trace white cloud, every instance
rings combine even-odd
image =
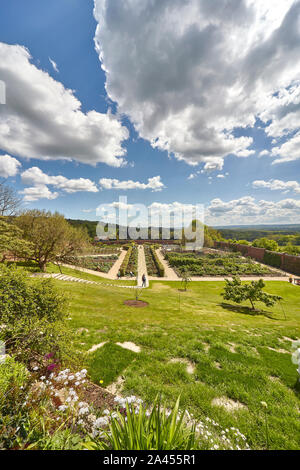
[[[59,73],[59,70],[57,65],[56,62],[49,57],[49,61],[51,64],[55,72]]]
[[[0,77],[6,84],[7,105],[0,107],[0,148],[14,155],[27,158],[48,159],[71,159],[93,165],[102,162],[112,166],[118,167],[124,164],[124,156],[126,152],[121,143],[129,137],[128,131],[111,112],[104,114],[93,111],[85,113],[81,110],[81,103],[75,96],[73,91],[65,88],[61,83],[53,79],[49,74],[32,64],[29,51],[22,46],[0,43]]]
[[[88,179],[81,178],[77,179],[68,179],[65,177],[60,175],[58,176],[50,176],[44,173],[40,168],[36,167],[32,167],[22,173],[22,182],[26,185],[32,185],[36,186],[45,185],[52,185],[68,193],[73,193],[81,191],[90,192],[99,192],[94,182]]]
[[[32,202],[36,201],[40,199],[45,199],[52,200],[57,198],[59,194],[57,192],[53,193],[49,190],[47,186],[43,185],[38,185],[40,186],[29,187],[31,188],[26,188],[18,193],[25,195],[24,196],[23,200],[26,202]]]
[[[270,154],[271,153],[267,150],[264,150],[259,153],[260,158],[262,156],[266,156]]]
[[[122,2],[111,2],[104,0],[95,0],[95,16],[99,24],[95,38],[103,69],[106,73],[106,87],[109,98],[118,103],[119,111],[129,116],[140,136],[150,141],[153,147],[173,153],[177,159],[193,164],[215,160],[219,162],[231,153],[241,157],[247,157],[255,153],[250,147],[254,141],[249,137],[238,137],[234,130],[239,127],[254,127],[257,116],[268,126],[266,132],[275,138],[283,129],[294,129],[299,127],[299,118],[297,114],[300,46],[300,2],[292,0],[229,0],[225,2],[214,0],[129,0]]]
[[[143,183],[135,181],[130,180],[126,181],[120,181],[116,179],[103,178],[99,180],[99,183],[103,189],[112,190],[122,190],[139,189],[141,190],[152,189],[153,192],[161,191],[165,187],[161,180],[161,176],[157,176],[148,179],[148,183]]]
[[[6,178],[16,176],[16,175],[19,171],[21,164],[18,160],[14,158],[9,155],[0,155],[0,176]]]
[[[261,200],[257,201],[252,197],[247,196],[239,199],[233,200],[226,202],[218,198],[212,200],[207,208],[206,215],[206,223],[213,225],[255,224],[268,223],[292,223],[299,219],[300,213],[300,200],[290,199],[285,199],[277,202]]]
[[[257,180],[252,183],[253,188],[264,189],[268,189],[272,191],[281,191],[288,192],[291,190],[298,194],[300,194],[300,184],[296,181],[284,181],[276,179],[272,179],[268,181],[261,180]]]
[[[275,164],[285,162],[292,161],[300,159],[300,131],[297,133],[283,144],[272,149],[272,156],[275,156],[276,158],[273,163]]]

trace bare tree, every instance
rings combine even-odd
[[[2,181],[0,181],[0,216],[11,216],[15,215],[18,208],[21,202],[21,201],[14,189],[8,186]]]

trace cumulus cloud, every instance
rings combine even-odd
[[[123,190],[138,189],[143,190],[150,189],[154,192],[160,191],[165,187],[161,180],[161,176],[157,176],[148,179],[148,183],[143,183],[136,181],[129,180],[127,181],[120,181],[117,179],[102,178],[99,181],[100,186],[104,189],[111,190]]]
[[[299,127],[299,99],[300,15],[300,1],[284,0],[279,2],[260,0],[227,0],[223,2],[216,0],[131,0],[110,2],[105,0],[95,0],[95,17],[99,23],[95,37],[96,46],[106,78],[106,89],[110,98],[118,104],[119,111],[129,116],[140,136],[150,141],[152,146],[174,154],[177,159],[193,164],[218,162],[218,170],[222,170],[220,162],[229,154],[247,158],[255,152],[251,147],[253,139],[235,132],[237,128],[254,127],[258,117],[264,122],[267,135],[275,138],[283,133],[289,139],[289,132]],[[287,154],[288,149],[280,148],[277,155]],[[295,148],[294,158],[300,158]]]
[[[16,176],[16,175],[19,171],[21,164],[18,160],[14,158],[9,155],[0,155],[0,176],[6,178]]]
[[[252,196],[248,196],[233,200],[226,202],[219,198],[212,200],[208,206],[206,212],[206,217],[205,219],[208,224],[215,225],[250,224],[269,223],[293,223],[300,215],[300,200],[290,199],[285,199],[277,202],[261,200],[257,201]]]
[[[32,202],[37,201],[40,199],[46,199],[51,200],[56,199],[59,195],[57,192],[53,193],[49,190],[47,186],[41,184],[41,185],[36,186],[28,188],[26,188],[22,191],[18,192],[23,195],[24,195],[23,201],[27,202]]]
[[[272,149],[272,156],[275,156],[276,158],[273,163],[276,164],[284,162],[297,160],[300,159],[300,131],[280,146],[277,146]]]
[[[124,164],[124,156],[127,152],[122,146],[123,141],[128,138],[128,131],[111,112],[104,114],[93,111],[85,113],[81,110],[81,103],[75,96],[73,91],[66,88],[44,71],[39,69],[32,63],[29,51],[23,46],[0,43],[0,77],[6,84],[6,106],[0,106],[0,148],[14,155],[27,158],[48,159],[71,159],[93,165],[102,162],[112,166],[118,167]]]
[[[26,185],[42,186],[51,185],[68,193],[73,193],[81,191],[90,192],[99,192],[94,182],[88,179],[81,178],[77,179],[68,179],[62,175],[56,176],[51,176],[44,173],[40,168],[36,167],[32,167],[25,171],[21,174],[22,182]]]
[[[252,183],[253,188],[264,189],[268,189],[272,191],[282,191],[286,192],[293,191],[298,194],[300,194],[300,184],[296,181],[284,181],[276,179],[272,179],[268,181],[262,180],[257,180]]]

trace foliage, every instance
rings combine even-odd
[[[0,395],[0,449],[27,450],[69,450],[82,449],[82,443],[85,439],[80,431],[79,414],[81,403],[77,404],[83,385],[86,374],[85,370],[71,374],[69,369],[59,372],[58,374],[41,369],[30,374],[23,365],[10,358],[6,358],[5,362],[0,365],[0,383],[6,393]],[[62,405],[63,395],[66,400],[66,405]],[[69,385],[65,386],[66,380]]]
[[[269,239],[265,237],[262,238],[254,240],[253,244],[252,244],[254,247],[263,248],[270,251],[274,251],[275,252],[279,250],[279,248],[278,243],[274,240]]]
[[[166,406],[162,404],[161,399],[157,397],[154,402],[150,411],[141,405],[136,409],[134,404],[126,402],[126,407],[123,413],[119,411],[115,413],[109,424],[109,431],[104,432],[101,439],[96,439],[86,447],[92,450],[130,450],[191,450],[196,448],[198,443],[196,438],[195,425],[189,428],[184,421],[185,413],[179,412],[179,398],[172,411],[168,412]]]
[[[164,277],[165,273],[165,271],[164,267],[160,261],[158,257],[154,246],[151,246],[150,250],[156,267],[159,275],[160,277]]]
[[[137,246],[133,244],[129,248],[124,259],[120,268],[120,272],[122,277],[126,276],[127,275],[131,272],[136,276],[137,270],[138,254],[138,250]]]
[[[128,264],[130,259],[133,248],[134,247],[129,247],[124,259],[120,268],[120,272],[122,277],[124,277],[127,271]]]
[[[220,253],[218,252],[214,254],[210,253],[191,253],[185,252],[181,253],[171,252],[166,252],[165,257],[171,266],[177,270],[180,275],[182,275],[186,269],[190,274],[192,276],[215,276],[238,275],[257,275],[274,274],[266,267],[258,264],[249,259],[244,258],[238,253]]]
[[[12,224],[7,221],[7,218],[0,217],[0,254],[3,262],[9,254],[17,255],[21,257],[25,257],[30,255],[31,251],[31,244],[22,238],[23,233],[17,226]]]
[[[264,256],[264,260],[263,258],[264,263],[273,267],[280,268],[281,266],[281,255],[278,253],[269,251],[265,251]]]
[[[0,267],[0,301],[1,305],[0,320],[2,327],[0,331],[0,339],[5,342],[7,351],[28,364],[34,359],[41,360],[45,354],[52,352],[58,360],[63,358],[68,352],[71,344],[68,340],[68,330],[64,323],[66,302],[64,296],[56,290],[51,280],[46,280],[30,282],[23,270],[4,266]]]
[[[83,252],[88,245],[88,238],[86,233],[82,229],[71,227],[63,216],[57,213],[35,210],[28,210],[17,217],[15,222],[18,227],[23,231],[23,235],[26,240],[32,243],[33,247],[33,253],[27,258],[37,262],[41,270],[45,271],[48,262],[66,263],[77,254]]]
[[[249,300],[253,309],[255,309],[255,302],[262,302],[268,307],[274,306],[276,302],[277,302],[283,299],[279,296],[273,295],[263,292],[263,288],[266,286],[262,279],[257,281],[253,281],[249,284],[242,284],[240,278],[236,277],[232,280],[226,279],[226,284],[223,295],[224,300],[234,301],[234,302],[239,304],[245,301]]]

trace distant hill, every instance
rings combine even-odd
[[[240,240],[242,239],[250,241],[250,242],[258,238],[267,237],[274,235],[294,235],[300,232],[300,224],[289,224],[285,225],[268,225],[246,226],[235,226],[215,227],[221,234],[225,239],[235,239]]]
[[[214,226],[214,228],[218,230],[225,229],[232,230],[230,229],[249,230],[254,230],[275,231],[281,231],[279,232],[286,231],[296,232],[300,231],[300,224],[281,224],[271,225],[268,224],[264,225],[241,225],[219,226]]]

